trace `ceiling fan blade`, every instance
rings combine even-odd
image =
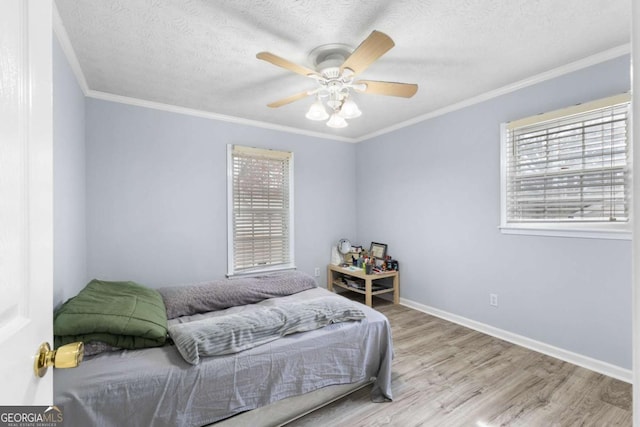
[[[268,104],[268,107],[275,108],[277,108],[290,103],[297,101],[306,97],[310,95],[309,91],[306,91],[299,93],[283,99]]]
[[[377,31],[373,31],[354,51],[346,60],[341,67],[341,71],[348,69],[352,70],[354,74],[358,74],[362,72],[372,64],[376,60],[389,50],[395,45],[392,39],[384,33]]]
[[[418,91],[418,84],[412,84],[392,82],[361,80],[353,83],[354,88],[359,91],[370,94],[375,94],[410,98]],[[362,84],[366,85],[366,88],[362,89],[357,86]]]
[[[274,65],[284,68],[288,70],[305,76],[314,75],[319,75],[316,71],[300,65],[294,63],[269,52],[261,52],[256,55],[257,58],[271,63]]]

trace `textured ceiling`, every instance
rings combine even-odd
[[[629,43],[631,0],[397,0],[379,1],[345,0],[334,1],[292,0],[56,0],[58,10],[90,90],[146,100],[309,131],[350,138],[360,138],[397,124],[561,66]],[[294,62],[312,68],[307,55],[314,47],[330,43],[342,43],[355,47],[373,31],[383,31],[395,41],[395,46],[359,76],[363,79],[418,83],[418,93],[411,99],[356,93],[354,97],[364,114],[360,117],[349,121],[349,128],[330,129],[324,123],[307,120],[304,116],[312,100],[312,96],[273,110],[265,104],[316,87],[313,80],[256,59],[257,52],[268,51]]]

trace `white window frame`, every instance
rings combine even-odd
[[[633,217],[633,213],[631,200],[628,201],[629,211],[629,220],[625,222],[596,223],[580,222],[540,222],[520,223],[508,222],[507,209],[507,186],[508,182],[507,169],[508,165],[507,152],[507,135],[509,127],[516,127],[560,118],[608,106],[631,101],[631,95],[626,93],[566,108],[500,125],[501,185],[501,219],[499,229],[504,234],[532,235],[564,237],[612,239],[630,240]],[[627,164],[629,177],[628,182],[628,198],[632,196],[632,174],[633,142],[631,138],[631,113],[627,117],[627,137],[628,149]]]
[[[294,242],[294,157],[293,152],[289,152],[227,144],[227,151],[227,246],[228,262],[227,277],[247,276],[261,274],[267,272],[272,272],[292,269],[296,269],[294,255],[295,253]],[[267,266],[258,266],[237,271],[235,269],[234,254],[234,208],[233,159],[234,147],[246,151],[258,154],[280,156],[289,155],[289,222],[288,227],[289,249],[289,262],[284,264],[271,265]]]

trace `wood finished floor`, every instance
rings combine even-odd
[[[290,423],[286,427],[331,426],[468,426],[478,427],[511,426],[632,426],[631,385],[626,383],[524,348],[403,306],[391,304],[378,299],[373,306],[389,318],[392,328],[395,356],[393,363],[393,385],[394,401],[387,403],[372,403],[369,398],[370,386]]]

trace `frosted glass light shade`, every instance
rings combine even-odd
[[[330,118],[326,123],[328,127],[335,128],[343,128],[347,126],[348,126],[348,124],[345,119],[338,114],[337,113],[333,113]]]
[[[346,119],[351,119],[356,118],[362,115],[362,113],[359,109],[355,102],[349,98],[345,100],[340,111],[341,116]]]
[[[309,111],[307,112],[305,117],[311,120],[320,121],[325,120],[330,117],[324,106],[320,100],[315,101],[310,107]]]

